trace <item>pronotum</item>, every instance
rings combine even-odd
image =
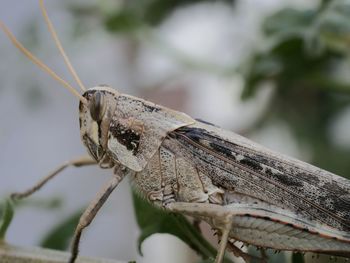
[[[80,239],[83,229],[89,225],[103,204],[122,179],[127,176],[131,178],[133,187],[152,204],[168,211],[180,213],[208,222],[217,231],[221,240],[215,263],[222,262],[226,248],[247,261],[251,258],[233,244],[237,240],[263,248],[282,250],[323,253],[331,255],[350,257],[350,181],[341,177],[301,161],[279,154],[238,135],[205,122],[194,119],[187,115],[139,98],[120,93],[108,86],[103,85],[87,89],[83,85],[66,55],[45,10],[42,0],[40,6],[49,29],[71,73],[83,91],[81,95],[20,44],[4,24],[0,22],[0,26],[17,48],[76,96],[80,100],[79,111],[79,119],[81,138],[89,153],[89,157],[79,158],[60,167],[29,190],[21,193],[14,193],[12,197],[18,199],[26,197],[36,191],[68,165],[78,166],[96,164],[102,168],[113,169],[113,177],[88,207],[81,217],[72,242],[72,253],[69,262],[73,263],[77,258]]]

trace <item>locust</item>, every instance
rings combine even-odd
[[[5,25],[0,21],[1,28],[20,51],[59,82],[79,99],[79,120],[81,139],[89,155],[72,160],[62,165],[27,191],[12,194],[12,198],[20,199],[31,195],[68,166],[98,165],[101,169],[112,169],[112,177],[83,213],[76,228],[72,243],[70,263],[74,263],[78,255],[81,236],[83,231],[92,221],[111,193],[125,177],[129,177],[138,193],[154,205],[169,212],[180,213],[206,222],[217,231],[220,241],[215,262],[222,263],[226,249],[248,262],[253,258],[235,245],[235,240],[261,248],[299,252],[313,252],[350,258],[350,181],[327,171],[268,149],[246,138],[201,120],[197,120],[185,114],[130,95],[123,94],[108,86],[102,85],[86,89],[79,78],[64,51],[45,9],[43,0],[40,0],[40,6],[45,20],[58,48],[74,78],[84,93],[80,93],[21,45]],[[267,261],[262,255],[261,260]]]

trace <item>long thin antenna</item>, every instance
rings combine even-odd
[[[0,21],[0,27],[5,33],[16,47],[26,56],[34,63],[47,73],[53,78],[57,81],[59,82],[74,95],[79,98],[79,99],[82,103],[87,104],[87,100],[76,91],[71,85],[61,78],[52,70],[46,65],[36,57],[20,43],[5,25]]]
[[[51,34],[54,39],[56,45],[60,52],[63,57],[66,64],[69,69],[69,70],[78,84],[82,91],[85,91],[86,89],[72,65],[68,57],[65,52],[59,39],[52,23],[48,15],[44,5],[44,0],[40,0],[39,3],[40,3],[40,7],[46,23]]]

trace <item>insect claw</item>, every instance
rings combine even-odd
[[[246,262],[252,262],[252,260],[259,262],[266,263],[267,263],[266,259],[254,256],[244,252],[233,244],[234,243],[229,242],[227,247],[236,257],[240,257]],[[242,248],[244,247],[244,243],[241,247]]]

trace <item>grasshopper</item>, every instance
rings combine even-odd
[[[0,26],[17,48],[76,96],[79,100],[79,119],[81,139],[90,156],[73,160],[63,165],[27,191],[13,194],[12,197],[18,199],[26,197],[38,190],[47,182],[68,166],[79,166],[96,164],[105,169],[113,169],[113,176],[84,212],[76,228],[72,244],[70,263],[74,263],[78,255],[80,238],[83,230],[88,226],[111,193],[124,177],[130,177],[134,188],[151,203],[170,212],[182,213],[207,222],[217,231],[221,240],[215,262],[222,263],[226,248],[247,262],[252,258],[233,244],[237,240],[264,249],[268,248],[301,252],[313,252],[346,257],[350,257],[350,181],[341,177],[301,161],[279,154],[236,134],[205,122],[197,120],[185,114],[130,95],[122,94],[108,86],[104,85],[86,89],[76,73],[64,51],[46,11],[42,0],[40,6],[49,29],[71,73],[83,91],[82,96],[73,88],[21,45],[2,22]]]

